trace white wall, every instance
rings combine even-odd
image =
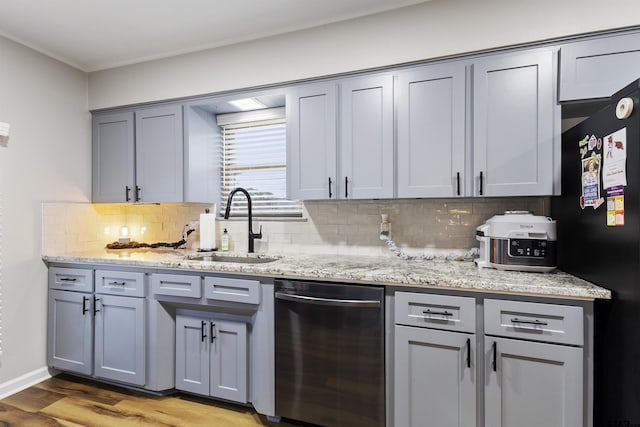
[[[8,388],[8,383],[23,375],[30,375],[46,366],[46,322],[47,270],[41,259],[41,203],[46,200],[88,201],[90,194],[91,173],[90,118],[87,107],[87,79],[85,74],[6,39],[0,37],[0,121],[11,123],[11,135],[8,144],[0,146],[0,193],[2,201],[1,271],[2,299],[2,332],[3,354],[0,358],[0,395]]]
[[[600,0],[433,0],[422,4],[372,16],[226,47],[92,73],[89,77],[89,108],[95,109],[196,95],[283,82],[488,49],[640,24],[640,2],[633,0],[604,1]]]

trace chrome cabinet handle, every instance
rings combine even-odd
[[[126,284],[126,282],[120,282],[115,281],[107,283],[112,286],[123,286],[123,288]]]
[[[330,177],[328,177],[329,196],[330,200],[333,197],[332,192],[332,178]]]
[[[78,279],[75,278],[63,277],[59,279],[61,281],[70,282],[74,282]]]
[[[483,171],[480,171],[479,180],[479,195],[483,196]]]
[[[522,320],[517,318],[513,318],[512,317],[511,322],[517,325],[518,324],[527,324],[541,326],[545,326],[549,324],[546,322],[541,321],[537,320],[538,319],[532,321],[530,320]]]
[[[213,343],[216,337],[215,332],[215,324],[214,322],[210,322],[210,342]]]
[[[458,172],[456,173],[457,189],[457,195],[460,196],[461,194],[460,177],[460,172]]]
[[[381,301],[375,300],[358,300],[340,299],[322,298],[299,295],[293,295],[280,292],[275,292],[275,299],[319,305],[332,306],[361,307],[359,308],[372,307],[381,307]]]
[[[141,200],[140,193],[142,188],[136,185],[135,188],[135,201],[137,202]]]
[[[125,186],[125,201],[128,202],[131,200],[130,195],[131,188],[129,186]]]

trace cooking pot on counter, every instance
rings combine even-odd
[[[504,215],[495,215],[486,222],[476,228],[476,238],[480,243],[480,257],[474,261],[480,267],[491,267],[502,270],[542,272],[550,272],[556,268],[556,221],[548,217],[542,216],[536,216],[527,211],[506,211]]]

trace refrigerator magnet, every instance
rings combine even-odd
[[[611,188],[607,189],[607,226],[624,226],[624,186],[616,186]]]
[[[626,149],[627,143],[626,128],[621,129],[604,137],[604,145],[602,171],[603,184],[603,188],[608,189],[617,186],[623,186],[627,185],[626,170]]]
[[[600,170],[601,156],[598,154],[592,153],[592,155],[582,160],[582,190],[581,207],[583,208],[589,206],[593,207],[595,209],[601,205],[604,201],[604,199],[600,197]]]

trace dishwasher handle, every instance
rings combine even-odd
[[[299,302],[309,304],[332,306],[352,307],[367,308],[372,307],[377,308],[381,307],[381,301],[377,300],[364,300],[342,299],[324,298],[290,294],[279,292],[275,292],[275,298],[277,299],[295,302]]]

